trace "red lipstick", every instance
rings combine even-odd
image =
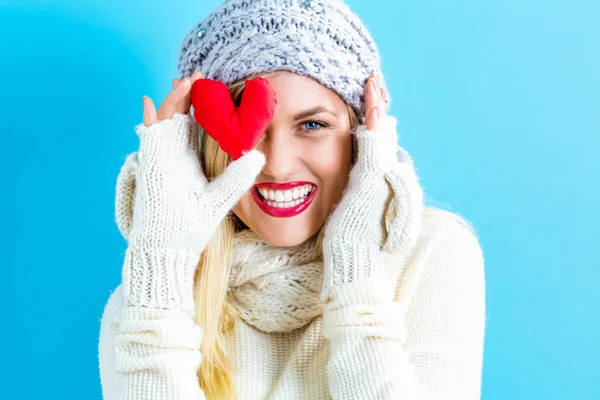
[[[315,198],[317,190],[317,186],[310,182],[300,181],[293,181],[291,182],[280,183],[272,182],[265,182],[257,184],[251,189],[252,196],[255,201],[262,211],[269,215],[279,218],[285,218],[297,215],[306,210]],[[292,207],[286,208],[281,208],[268,205],[259,193],[257,188],[263,188],[273,190],[290,190],[296,187],[306,185],[308,184],[312,185],[312,189],[307,198],[302,202]]]

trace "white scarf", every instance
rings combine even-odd
[[[300,245],[289,247],[277,247],[264,242],[252,229],[245,229],[235,233],[230,277],[227,295],[230,302],[238,312],[239,316],[247,323],[265,332],[289,332],[304,326],[323,313],[323,306],[320,300],[320,293],[323,282],[323,258],[316,245],[317,234]]]

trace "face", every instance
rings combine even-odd
[[[278,246],[292,246],[302,243],[318,232],[325,222],[334,205],[338,203],[346,186],[352,160],[352,137],[350,133],[351,125],[347,105],[339,95],[311,78],[281,70],[277,75],[267,78],[276,93],[278,104],[273,118],[265,133],[255,148],[266,155],[266,163],[253,188],[245,194],[232,210],[236,216],[266,242]],[[310,188],[310,192],[306,193],[306,188]]]

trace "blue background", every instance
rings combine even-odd
[[[486,258],[488,309],[482,396],[485,400],[524,399],[600,399],[599,245],[600,163],[600,2],[596,0],[503,0],[402,0],[394,1],[349,1],[379,44],[393,102],[391,113],[400,118],[400,141],[413,155],[430,203],[459,213],[475,223]],[[101,399],[96,352],[100,317],[110,291],[119,284],[125,244],[114,222],[114,190],[117,173],[127,153],[137,150],[138,141],[133,129],[142,119],[142,95],[149,95],[159,104],[170,89],[182,37],[221,1],[115,1],[0,1],[0,113],[2,117],[0,163],[2,174],[2,269],[4,276],[0,299],[3,306],[3,399]]]

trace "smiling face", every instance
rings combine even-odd
[[[236,216],[266,242],[278,246],[292,246],[302,243],[318,232],[325,222],[334,205],[338,203],[346,186],[352,160],[352,143],[353,137],[350,133],[352,126],[347,105],[338,94],[322,85],[314,79],[287,71],[281,71],[267,78],[276,93],[278,104],[273,118],[256,148],[266,155],[266,163],[252,190],[244,195],[232,210]],[[309,186],[312,191],[302,197]]]

